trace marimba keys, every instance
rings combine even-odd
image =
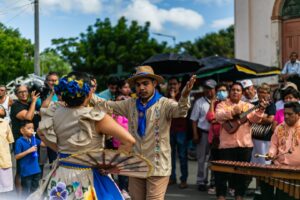
[[[216,171],[231,173],[241,174],[259,177],[260,180],[283,191],[296,199],[300,199],[300,167],[283,166],[267,165],[246,162],[232,161],[219,160],[217,161],[211,161],[211,167],[210,165],[211,170]]]

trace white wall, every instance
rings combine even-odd
[[[278,55],[280,44],[279,42],[281,25],[278,21],[272,21],[271,19],[273,7],[275,0],[235,0],[235,57],[240,59],[262,64],[269,66],[278,66]],[[277,82],[277,77],[270,77],[272,78],[267,78],[252,80],[257,84],[264,82],[274,83]]]
[[[235,0],[235,6],[234,10],[235,14],[234,20],[235,18],[235,57],[240,59],[249,60],[250,52],[250,34],[249,13],[249,0]]]
[[[235,54],[236,58],[237,58],[259,63],[270,66],[274,65],[276,56],[272,55],[277,51],[276,47],[276,43],[278,39],[272,31],[276,30],[276,26],[272,25],[272,19],[271,21],[272,11],[275,0],[235,0]],[[278,32],[275,33],[278,35]]]

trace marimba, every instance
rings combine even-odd
[[[210,169],[214,171],[229,173],[241,174],[258,177],[262,181],[266,182],[266,183],[275,187],[287,193],[296,199],[300,199],[300,167],[283,166],[267,165],[260,164],[254,163],[243,162],[235,161],[219,160],[217,161],[211,161]]]

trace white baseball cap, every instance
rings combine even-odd
[[[243,88],[244,89],[248,87],[253,86],[253,83],[250,79],[246,79],[239,82],[242,84]]]

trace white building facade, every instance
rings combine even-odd
[[[300,54],[300,0],[235,0],[235,57],[241,59],[263,64],[269,66],[282,67],[289,58],[290,53],[294,51]]]

